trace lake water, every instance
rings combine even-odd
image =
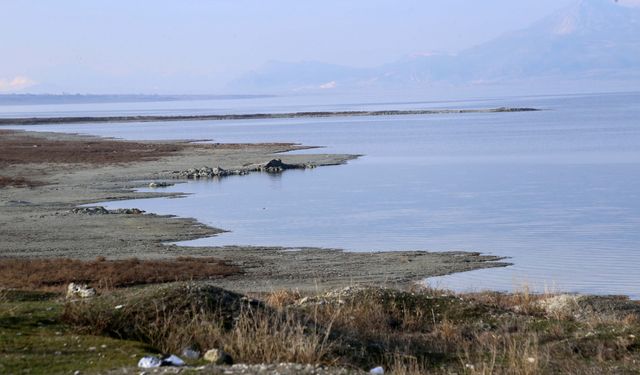
[[[231,231],[220,236],[187,242],[186,246],[215,245],[267,245],[342,248],[354,251],[403,250],[467,250],[509,257],[513,267],[475,271],[427,280],[430,284],[460,290],[512,290],[526,284],[532,289],[607,294],[626,294],[640,299],[640,93],[615,94],[517,98],[465,101],[452,103],[386,102],[323,102],[315,107],[311,100],[290,103],[280,97],[246,101],[234,111],[234,103],[171,103],[166,111],[161,104],[137,104],[121,110],[126,113],[239,113],[253,110],[278,112],[299,110],[449,108],[527,106],[547,109],[539,112],[382,117],[69,125],[27,127],[31,130],[74,132],[131,139],[213,139],[217,142],[293,142],[327,147],[321,151],[365,155],[342,166],[288,172],[278,175],[257,174],[174,185],[166,190],[191,194],[182,199],[155,199],[107,203],[110,208],[137,207],[154,213],[193,217],[199,221]],[[0,116],[49,113],[82,114],[120,113],[117,104],[110,103],[107,107],[30,108],[0,108]]]

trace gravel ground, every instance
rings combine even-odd
[[[337,367],[328,367],[288,363],[283,363],[279,364],[255,364],[251,365],[245,364],[239,364],[231,366],[222,366],[212,365],[196,367],[163,367],[152,369],[125,368],[109,372],[110,375],[125,374],[200,374],[223,375],[257,374],[264,375],[292,375],[296,374],[305,375],[352,375],[367,374],[366,372],[356,369],[349,369]]]

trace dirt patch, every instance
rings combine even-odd
[[[137,259],[115,260],[107,260],[100,258],[93,261],[86,261],[67,259],[20,259],[10,258],[0,259],[0,286],[7,288],[39,288],[62,287],[71,282],[84,282],[100,287],[120,287],[145,284],[192,280],[204,280],[220,278],[240,273],[240,269],[214,258],[202,258],[180,257],[175,259],[157,260],[141,260]]]

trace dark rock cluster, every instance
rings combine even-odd
[[[81,207],[73,208],[70,212],[75,214],[96,215],[121,214],[133,215],[137,215],[145,213],[145,211],[135,208],[124,208],[113,210],[108,210],[102,206],[96,206],[92,207]]]
[[[200,179],[209,179],[217,177],[222,177],[232,175],[243,175],[249,172],[245,170],[227,170],[220,167],[209,167],[205,166],[201,168],[192,168],[182,171],[174,171],[173,173],[175,178]]]
[[[285,163],[280,159],[273,159],[263,166],[259,167],[258,169],[265,172],[270,173],[280,173],[285,170],[292,169],[301,169],[314,168],[315,166],[311,164],[291,164]]]
[[[186,170],[173,172],[173,178],[199,179],[210,179],[234,175],[245,175],[253,171],[270,173],[275,174],[291,169],[302,169],[315,168],[315,165],[311,164],[289,164],[284,162],[280,159],[273,159],[267,163],[243,169],[224,169],[220,166],[216,167],[210,167],[206,166],[199,168],[190,168]],[[159,185],[151,186],[151,187],[155,187]]]

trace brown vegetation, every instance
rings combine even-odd
[[[27,179],[23,177],[12,177],[0,176],[0,188],[7,187],[32,187],[39,186],[40,183]]]
[[[80,163],[95,164],[111,164],[132,162],[146,160],[153,160],[181,150],[183,146],[179,144],[158,144],[100,139],[90,140],[53,140],[42,137],[26,135],[15,136],[16,132],[8,130],[0,130],[0,166],[33,163],[65,163],[76,164]]]
[[[192,280],[214,279],[240,273],[239,269],[224,262],[213,258],[194,258],[182,257],[177,259],[159,260],[141,260],[137,259],[117,260],[106,260],[100,257],[94,261],[86,261],[67,259],[33,259],[11,258],[0,259],[0,288],[18,288],[22,289],[59,288],[71,282],[87,283],[99,288],[111,288],[145,284]]]
[[[287,361],[338,365],[368,369],[380,365],[394,374],[454,373],[467,374],[612,373],[636,373],[640,368],[640,304],[621,298],[587,297],[576,302],[574,313],[560,316],[548,313],[539,302],[549,297],[521,293],[506,295],[496,293],[459,295],[436,290],[418,290],[410,292],[376,288],[355,288],[303,298],[296,292],[279,291],[265,297],[265,304],[217,288],[179,284],[148,292],[138,291],[133,295],[114,294],[86,302],[69,302],[65,309],[64,320],[83,331],[139,339],[164,351],[174,352],[187,345],[205,349],[215,347],[230,352],[238,362],[254,363]],[[112,309],[115,304],[125,305],[120,311]]]
[[[235,358],[246,363],[275,363],[282,362],[319,363],[329,361],[326,331],[314,324],[309,318],[293,312],[289,313],[275,310],[257,301],[229,291],[210,286],[191,283],[146,288],[132,291],[122,291],[87,301],[77,301],[66,304],[62,319],[76,327],[83,333],[104,334],[116,337],[140,340],[168,353],[175,353],[188,346],[205,350],[209,348],[223,348]],[[119,304],[121,309],[113,309]]]
[[[27,133],[10,130],[0,130],[0,167],[33,163],[74,164],[80,164],[103,165],[155,160],[185,149],[186,147],[204,149],[233,150],[241,150],[250,147],[277,147],[284,151],[314,148],[313,147],[296,145],[289,143],[274,143],[254,144],[240,143],[236,144],[206,143],[158,143],[123,141],[99,138],[91,139],[81,138],[51,139],[35,133]],[[0,187],[7,186],[36,186],[36,184],[22,178],[14,178],[0,177]]]

